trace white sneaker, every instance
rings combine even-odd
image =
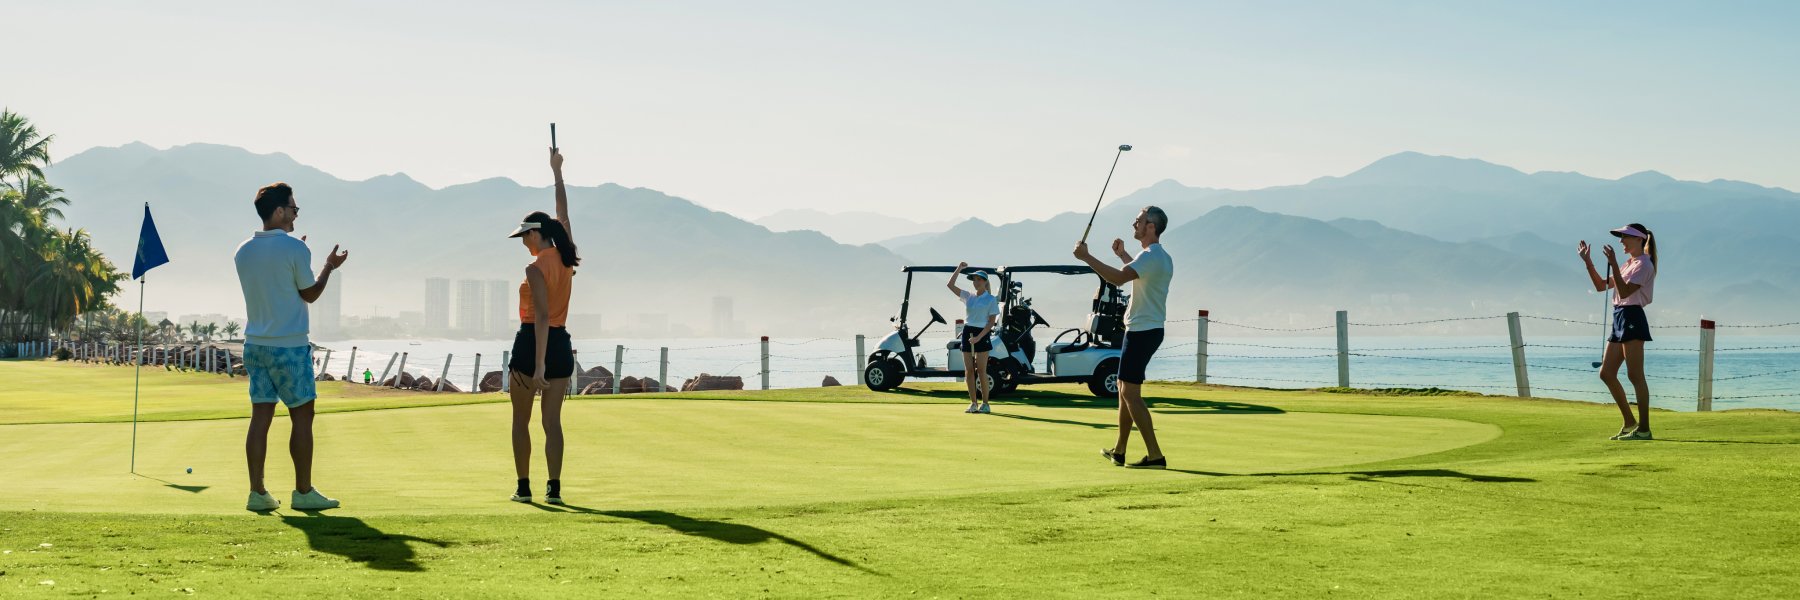
[[[336,508],[340,506],[340,501],[322,495],[315,487],[303,495],[297,490],[292,493],[291,508],[298,510],[318,510]]]
[[[972,404],[963,412],[972,414],[977,412],[977,405]]]
[[[280,507],[280,503],[269,494],[265,492],[259,493],[252,491],[249,495],[246,507],[247,510],[251,511],[262,512],[274,510]]]
[[[983,403],[975,412],[979,414],[990,414],[991,412],[989,405]]]

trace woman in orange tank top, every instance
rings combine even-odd
[[[509,370],[512,405],[512,445],[518,486],[511,500],[528,503],[532,501],[529,479],[531,444],[529,426],[534,396],[542,394],[546,460],[549,473],[545,502],[563,505],[559,487],[564,445],[560,409],[575,367],[571,339],[565,328],[575,266],[579,264],[577,249],[571,237],[566,194],[561,169],[563,159],[557,149],[551,148],[550,163],[554,176],[556,215],[554,219],[541,211],[528,214],[510,237],[520,238],[533,257],[520,288],[520,329],[516,335]]]

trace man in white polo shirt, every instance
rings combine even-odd
[[[1119,363],[1118,380],[1120,408],[1118,437],[1114,447],[1103,449],[1103,455],[1116,465],[1137,468],[1166,469],[1166,460],[1156,439],[1150,413],[1141,392],[1149,362],[1163,340],[1166,315],[1166,299],[1173,272],[1172,260],[1160,244],[1160,235],[1167,229],[1168,219],[1162,208],[1151,206],[1143,208],[1133,223],[1134,238],[1143,248],[1135,258],[1126,254],[1123,240],[1114,239],[1112,250],[1126,264],[1122,269],[1108,266],[1090,254],[1084,241],[1074,248],[1074,255],[1094,269],[1102,278],[1116,286],[1133,285],[1125,318],[1126,336]],[[1142,460],[1125,464],[1125,453],[1133,425],[1141,432],[1148,453]]]
[[[247,317],[243,360],[250,384],[250,394],[253,410],[245,445],[251,489],[247,510],[269,511],[281,506],[265,489],[263,480],[268,431],[273,420],[277,401],[287,406],[292,424],[290,447],[296,477],[290,507],[300,510],[315,510],[339,507],[339,502],[324,495],[311,485],[313,403],[316,398],[307,306],[322,294],[331,275],[349,256],[333,247],[316,279],[310,266],[311,254],[303,240],[290,237],[299,210],[290,185],[277,183],[259,189],[254,204],[264,226],[238,247],[234,260],[245,300]]]

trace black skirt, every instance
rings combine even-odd
[[[983,353],[992,351],[992,343],[990,337],[980,337],[983,327],[965,326],[960,335],[961,347],[964,353]]]
[[[545,380],[567,378],[573,375],[574,361],[571,339],[565,327],[550,327],[546,346],[545,369]],[[515,337],[509,368],[522,374],[528,378],[534,374],[536,367],[536,349],[535,324],[524,323]]]
[[[1646,314],[1641,305],[1614,306],[1612,326],[1608,336],[1607,341],[1615,343],[1621,343],[1629,341],[1652,341]]]

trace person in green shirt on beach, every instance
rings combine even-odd
[[[364,373],[363,373],[365,385],[372,385],[372,373],[369,369],[365,369]]]

